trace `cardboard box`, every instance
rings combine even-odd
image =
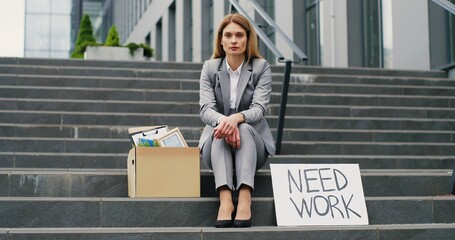
[[[135,147],[130,150],[128,157],[128,197],[200,197],[200,155],[198,147]]]

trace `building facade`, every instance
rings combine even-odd
[[[436,69],[454,62],[455,58],[455,20],[454,16],[430,0],[284,0],[255,0],[286,34],[308,57],[308,61],[303,64],[331,67],[366,67],[396,69]],[[213,48],[213,40],[217,25],[225,14],[230,12],[230,0],[124,0],[120,1],[104,0],[26,0],[26,36],[25,57],[67,57],[74,46],[80,21],[82,14],[87,13],[91,16],[95,34],[99,42],[103,42],[110,27],[115,24],[120,35],[121,44],[126,44],[130,42],[145,43],[155,49],[154,60],[165,61],[179,61],[201,62],[210,58]],[[244,8],[287,59],[295,59],[292,49],[286,45],[284,40],[262,19],[249,0],[238,0],[239,4]],[[276,56],[260,41],[261,54],[272,63],[276,63]]]
[[[368,0],[255,0],[263,7],[294,43],[298,45],[309,58],[306,64],[331,67],[370,67],[394,69],[418,69],[425,70],[438,68],[454,61],[455,40],[454,35],[454,17],[431,0]],[[114,4],[115,14],[114,22],[121,27],[122,38],[126,42],[144,42],[156,49],[155,60],[170,61],[187,61],[200,62],[210,58],[213,42],[213,34],[220,20],[229,10],[229,0],[158,0],[148,1],[132,0]],[[293,58],[292,51],[279,36],[275,36],[275,31],[265,24],[261,25],[261,17],[254,10],[248,0],[240,0],[239,2],[263,28],[286,57]],[[275,62],[275,57],[261,45],[261,51],[269,61]],[[132,9],[134,14],[125,9]]]
[[[83,14],[89,14],[92,22],[95,37],[98,42],[104,42],[108,31],[112,24],[113,17],[112,12],[113,8],[112,4],[112,0],[25,0],[25,26],[24,57],[47,58],[69,58],[71,52],[74,48],[81,19]]]

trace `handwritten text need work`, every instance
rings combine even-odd
[[[355,206],[350,206],[352,199],[356,197],[351,193],[346,194],[343,190],[349,187],[349,180],[341,170],[334,168],[314,168],[312,169],[301,169],[292,171],[290,170],[287,171],[289,192],[290,196],[289,199],[300,218],[310,218],[316,215],[318,216],[325,217],[348,219],[355,217],[361,218],[361,215],[355,210]]]

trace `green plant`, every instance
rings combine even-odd
[[[144,56],[149,58],[153,57],[153,49],[149,47],[149,46],[143,43],[138,44],[134,43],[129,43],[126,45],[125,46],[129,48],[129,51],[130,55],[133,55],[135,51],[139,48],[143,48],[144,50]]]
[[[93,35],[93,28],[88,14],[84,14],[81,21],[77,39],[75,48],[71,55],[72,58],[83,58],[87,46],[96,46],[98,45]]]
[[[104,46],[110,46],[115,47],[120,46],[120,41],[118,32],[117,32],[115,24],[110,28],[110,29],[107,36]]]

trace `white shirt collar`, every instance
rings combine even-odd
[[[228,72],[231,73],[240,73],[241,70],[244,62],[242,62],[238,68],[234,71],[232,69],[227,60],[228,59],[225,59]]]

